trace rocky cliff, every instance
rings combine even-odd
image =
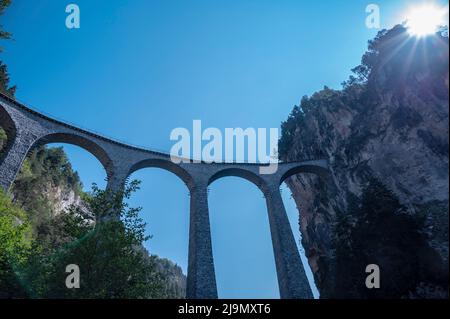
[[[416,253],[415,260],[407,261],[419,264],[421,259],[428,258],[431,263],[447,270],[437,276],[443,281],[448,274],[448,114],[449,110],[448,61],[448,36],[439,32],[434,36],[418,39],[410,36],[404,26],[397,26],[391,30],[380,32],[376,38],[369,42],[369,51],[363,56],[362,64],[354,69],[355,75],[343,84],[343,90],[324,89],[308,97],[304,97],[300,105],[295,107],[287,121],[282,124],[282,137],[280,141],[280,155],[283,160],[294,160],[321,156],[329,159],[331,171],[328,180],[306,175],[296,175],[287,181],[300,212],[300,230],[303,236],[303,244],[318,287],[323,297],[343,297],[346,292],[328,288],[339,274],[331,270],[336,259],[336,245],[346,240],[336,229],[339,218],[348,214],[351,199],[360,200],[371,178],[376,178],[397,198],[403,207],[404,213],[420,226],[414,231],[424,236],[426,243],[436,254],[431,258]],[[383,238],[385,229],[380,227],[378,237]],[[412,287],[408,287],[399,297],[404,297]],[[358,222],[349,222],[349,229]],[[428,285],[424,278],[419,285]]]
[[[170,260],[163,258],[158,259],[157,268],[160,273],[168,280],[167,284],[165,288],[166,290],[166,295],[170,296],[173,298],[185,298],[186,294],[186,277],[183,273],[181,267],[176,264]]]

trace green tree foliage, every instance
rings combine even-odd
[[[34,290],[40,293],[39,297],[62,298],[144,298],[159,297],[163,287],[162,280],[156,272],[154,261],[145,255],[140,248],[143,242],[148,239],[144,234],[145,225],[138,216],[139,208],[129,208],[122,199],[128,199],[137,188],[137,182],[132,182],[123,193],[113,194],[107,191],[103,191],[94,185],[93,190],[88,202],[90,209],[100,221],[93,226],[86,224],[81,217],[82,213],[79,207],[74,206],[68,213],[60,216],[55,226],[70,239],[70,243],[57,245],[54,251],[45,258],[34,258],[39,261],[37,265],[33,264],[31,268],[40,270],[40,274],[45,274],[45,280],[40,279]],[[81,271],[81,289],[67,289],[65,282],[66,275],[65,270],[67,264],[75,264],[79,266]],[[118,218],[109,218],[113,216]]]
[[[4,13],[5,9],[10,5],[11,1],[9,0],[0,0],[0,16]],[[8,39],[10,38],[10,34],[8,32],[4,31],[2,26],[0,24],[0,39]],[[1,52],[1,47],[0,50]]]
[[[0,60],[0,92],[10,96],[10,97],[14,97],[16,89],[16,86],[10,86],[10,80],[6,65]],[[7,141],[7,137],[6,133],[2,127],[0,122],[0,155],[3,148]],[[10,4],[10,0],[0,0],[0,17],[8,5]],[[0,24],[0,40],[5,39],[10,39],[10,34],[4,30]],[[0,52],[2,52],[1,45],[0,47]]]
[[[147,238],[144,234],[145,225],[138,216],[141,208],[129,208],[122,200],[128,198],[138,187],[137,183],[132,183],[123,194],[111,194],[94,186],[92,193],[83,193],[78,175],[73,169],[63,149],[40,147],[31,153],[25,161],[12,189],[15,205],[5,195],[1,205],[2,212],[1,216],[20,216],[14,219],[27,221],[27,245],[32,248],[14,250],[8,254],[12,259],[0,266],[4,272],[2,278],[1,297],[18,298],[28,297],[35,298],[176,298],[184,297],[179,284],[173,284],[173,280],[184,277],[172,275],[173,267],[167,267],[157,256],[149,256],[142,245]],[[52,193],[76,191],[87,205],[72,206],[67,212],[56,212],[54,206],[56,198],[52,198]],[[81,267],[81,289],[70,290],[65,287],[66,265],[74,263]],[[9,226],[10,232],[20,230],[12,227],[12,218],[1,219],[2,225]],[[121,219],[107,220],[103,219],[112,213]],[[94,220],[103,220],[94,225]],[[85,218],[87,208],[89,217]],[[21,258],[15,257],[20,252]]]
[[[9,83],[10,80],[6,65],[0,60],[0,92],[1,92],[10,96],[13,97],[15,93],[16,89],[15,85],[11,87]],[[10,0],[0,0],[0,16],[1,16],[6,8],[10,3]],[[8,32],[4,31],[2,26],[0,24],[0,40],[5,39],[9,39],[11,35]],[[0,46],[0,51],[1,53],[2,49]]]
[[[134,191],[138,189],[138,182],[132,182],[126,188],[124,192],[114,194],[109,191],[100,190],[95,184],[91,194],[87,196],[89,208],[95,215],[97,221],[94,225],[82,217],[83,213],[79,206],[74,206],[65,214],[61,214],[52,220],[51,228],[56,239],[59,235],[61,240],[41,241],[42,237],[34,241],[32,249],[18,249],[24,253],[24,262],[16,262],[14,267],[17,280],[28,297],[41,298],[161,298],[168,297],[165,291],[165,278],[157,270],[156,257],[149,256],[141,246],[148,238],[145,234],[145,224],[139,216],[140,208],[131,208],[125,203]],[[65,284],[67,276],[66,267],[70,264],[77,264],[80,269],[80,289],[68,289]],[[8,289],[10,297],[21,297],[23,293],[17,293]]]
[[[7,95],[11,97],[14,97],[16,90],[16,86],[10,86],[9,81],[10,83],[9,73],[8,75],[7,67],[1,60],[0,62],[0,92]]]
[[[417,288],[424,282],[431,283],[435,286],[435,290],[442,292],[446,290],[447,284],[441,279],[446,277],[446,272],[439,256],[427,243],[426,237],[419,231],[423,228],[422,222],[409,216],[394,194],[376,179],[372,178],[363,192],[361,199],[352,196],[347,213],[338,217],[333,230],[334,237],[333,242],[335,254],[334,259],[331,263],[328,275],[334,280],[329,280],[322,292],[322,297],[327,298],[408,298],[414,296]],[[368,264],[376,264],[380,267],[381,277],[381,289],[368,289],[365,285],[366,276],[365,269]],[[438,295],[430,295],[424,297],[435,297]]]
[[[82,185],[78,173],[74,171],[62,146],[49,148],[44,146],[36,149],[30,154],[22,167],[15,186],[17,190],[23,184],[49,184],[55,186],[65,186],[75,190],[77,194],[81,193]]]
[[[7,298],[13,296],[25,296],[16,273],[16,269],[25,264],[27,260],[27,256],[30,251],[31,245],[31,228],[27,220],[26,213],[11,202],[10,198],[0,190],[0,298]]]
[[[371,78],[379,77],[378,71],[389,72],[384,75],[390,78],[385,82],[389,87],[401,86],[405,80],[422,72],[431,71],[435,74],[441,74],[448,69],[448,27],[443,27],[432,37],[425,38],[420,41],[410,35],[404,25],[398,25],[389,30],[383,30],[378,33],[376,37],[368,42],[368,51],[362,56],[361,64],[351,70],[354,75],[350,76],[349,80],[343,83],[344,87],[351,86],[357,84],[367,84]],[[423,59],[422,53],[427,51],[427,58]],[[405,64],[405,57],[408,57],[408,65]],[[389,63],[389,71],[384,67]],[[443,55],[442,52],[447,52],[447,55]]]

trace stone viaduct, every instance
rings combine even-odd
[[[263,175],[259,173],[259,167],[266,164],[232,163],[187,163],[173,164],[169,155],[124,144],[84,130],[46,116],[0,93],[0,125],[7,131],[8,141],[0,157],[0,187],[7,191],[15,179],[27,154],[36,146],[51,143],[66,143],[79,146],[94,155],[102,164],[107,174],[107,187],[113,191],[121,190],[129,176],[135,171],[149,167],[158,167],[174,173],[187,185],[190,193],[190,212],[187,287],[187,299],[218,298],[212,251],[207,190],[208,186],[217,179],[227,176],[237,176],[248,180],[256,185],[262,192],[266,201],[280,294],[280,298],[312,298],[312,294],[299,254],[298,249],[288,219],[279,189],[282,182],[288,177],[298,173],[312,173],[323,175],[327,173],[327,162],[323,160],[311,160],[299,162],[280,163],[275,174]]]

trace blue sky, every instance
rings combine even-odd
[[[407,7],[424,1],[389,0],[371,1],[354,0],[350,1],[280,1],[250,0],[169,1],[43,0],[38,1],[15,0],[2,18],[1,25],[13,34],[13,40],[1,43],[5,50],[0,57],[8,66],[13,84],[18,86],[17,99],[56,117],[126,142],[160,150],[169,150],[173,143],[169,138],[170,131],[177,127],[191,128],[193,119],[201,119],[203,127],[246,127],[263,128],[278,127],[302,97],[327,86],[337,89],[359,62],[369,39],[373,38],[378,30],[365,28],[366,6],[373,2],[380,6],[382,28],[401,22]],[[211,184],[209,196],[213,246],[219,295],[225,298],[275,298],[279,296],[265,203],[261,193],[247,181],[230,177]],[[151,252],[175,260],[186,272],[189,200],[187,189],[177,177],[158,169],[146,169],[132,175],[144,182],[131,204],[144,207],[143,215],[148,224],[148,232],[154,236],[146,245]],[[94,182],[104,185],[105,173],[97,160],[83,150],[69,145],[66,151],[86,186]],[[71,31],[65,27],[65,7],[70,3],[78,4],[81,11],[81,29]],[[283,193],[295,234],[298,238],[298,214],[287,189]]]

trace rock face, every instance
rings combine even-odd
[[[86,202],[82,200],[81,196],[73,189],[69,187],[60,185],[56,186],[52,185],[47,185],[47,187],[42,190],[42,196],[52,205],[51,210],[53,215],[55,216],[66,213],[68,211],[73,207],[77,207],[80,214],[83,219],[83,222],[89,225],[95,224],[95,217],[90,210]]]
[[[172,298],[177,299],[181,299],[186,297],[186,282],[187,278],[183,273],[181,267],[169,260],[164,258],[157,258],[157,266],[158,270],[168,281],[166,288],[166,294]]]
[[[49,201],[53,203],[54,209],[55,214],[59,214],[64,212],[68,210],[72,206],[82,207],[83,210],[87,209],[87,205],[83,202],[78,194],[76,194],[74,190],[68,188],[56,187],[52,187],[45,191],[44,195]]]
[[[326,268],[334,257],[332,244],[333,226],[337,215],[347,212],[349,195],[361,196],[362,189],[371,176],[375,177],[396,195],[412,217],[425,220],[422,232],[426,234],[428,243],[448,266],[448,187],[449,183],[448,162],[449,97],[448,74],[448,37],[439,35],[419,40],[410,37],[401,25],[391,30],[382,32],[369,45],[369,51],[363,58],[362,65],[354,69],[360,77],[350,79],[340,91],[325,89],[303,100],[300,107],[295,107],[289,118],[282,126],[283,134],[280,143],[280,155],[283,160],[293,160],[311,157],[323,156],[329,159],[331,170],[328,180],[321,180],[314,176],[296,175],[287,181],[300,212],[300,230],[303,236],[303,244],[319,290],[324,287],[327,280]]]

